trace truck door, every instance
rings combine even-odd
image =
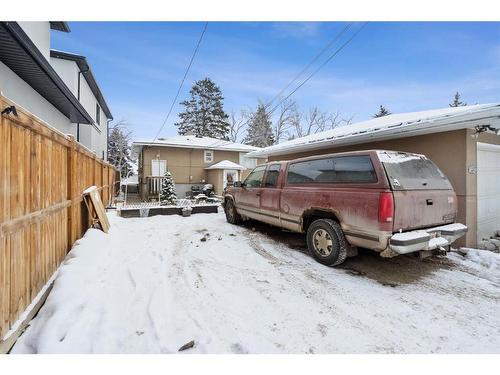
[[[236,204],[237,204],[237,209],[242,215],[259,220],[260,220],[260,198],[262,187],[261,187],[266,167],[265,165],[255,168],[247,177],[244,182],[241,190],[239,191]]]
[[[279,225],[280,223],[279,219],[280,205],[280,197],[281,189],[278,188],[278,180],[280,172],[281,164],[271,164],[268,168],[263,181],[260,199],[260,211],[263,216],[262,220],[275,225]]]

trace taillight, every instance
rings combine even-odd
[[[392,192],[381,192],[379,199],[379,222],[384,223],[393,222],[394,208],[394,201]]]

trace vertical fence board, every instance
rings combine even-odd
[[[107,204],[114,188],[114,168],[101,160],[76,142],[73,137],[61,134],[21,108],[16,106],[19,116],[5,115],[0,116],[0,340],[12,326],[62,262],[75,241],[88,229],[89,224],[81,193],[92,184],[100,188],[103,201]],[[0,95],[0,107],[4,108],[14,104]]]
[[[10,255],[10,240],[8,236],[0,236],[0,337],[2,337],[8,330],[10,326],[10,290],[11,292],[10,284],[11,280],[10,273],[10,266],[11,262]]]
[[[7,120],[0,118],[0,193],[0,222],[4,222],[10,218],[10,195],[9,191],[10,187],[10,165],[9,161],[10,157],[10,128],[7,123]]]

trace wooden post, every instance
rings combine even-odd
[[[105,187],[104,189],[105,184],[104,173],[105,169],[105,165],[104,163],[100,163],[101,184],[102,189],[101,190],[101,200],[106,208],[107,204],[107,200],[105,197]]]
[[[72,248],[73,243],[76,238],[73,237],[74,209],[75,202],[74,201],[75,196],[74,192],[76,183],[75,180],[76,175],[75,171],[76,167],[76,145],[74,136],[69,135],[69,144],[67,156],[68,157],[67,164],[67,199],[71,202],[68,208],[67,233],[67,252]]]

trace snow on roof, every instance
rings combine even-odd
[[[279,155],[301,151],[335,147],[343,145],[364,143],[377,140],[396,138],[446,131],[469,128],[480,125],[491,125],[496,128],[500,128],[500,103],[487,104],[439,109],[417,112],[394,114],[336,128],[326,131],[295,139],[251,152],[246,156],[255,158],[273,155]]]
[[[205,168],[205,169],[210,170],[220,169],[239,170],[245,170],[246,168],[240,165],[228,160],[224,160],[217,163]]]
[[[159,138],[155,141],[149,140],[137,140],[132,143],[132,148],[139,148],[146,145],[149,146],[176,147],[185,148],[193,148],[230,151],[248,152],[260,149],[257,147],[208,137],[197,137],[193,135],[186,135],[184,136],[177,136],[165,138]]]

